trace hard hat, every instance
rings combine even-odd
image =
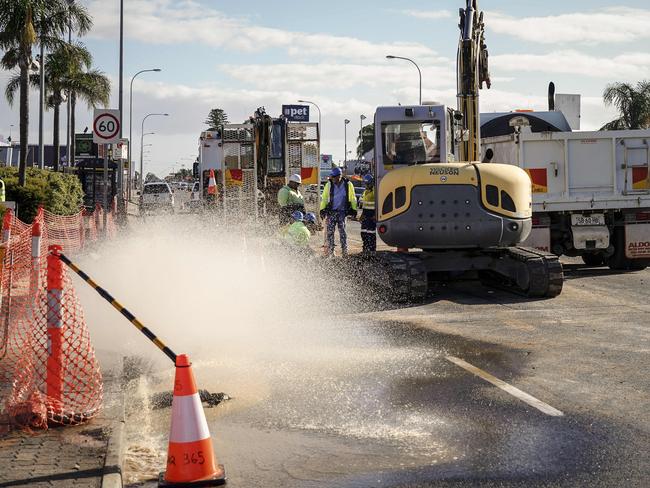
[[[308,222],[312,223],[316,223],[316,217],[314,213],[310,212],[308,212],[305,216],[305,220]]]
[[[304,216],[302,212],[300,211],[294,211],[291,215],[294,220],[302,222],[304,220]]]
[[[342,174],[342,172],[340,168],[336,167],[334,168],[333,168],[331,172],[331,176],[334,177],[341,176]]]
[[[374,183],[374,179],[372,175],[370,174],[366,174],[365,176],[364,174],[363,180],[366,185],[370,185]]]
[[[302,180],[300,175],[298,174],[292,174],[289,179],[290,182],[294,182],[300,184],[302,183]]]

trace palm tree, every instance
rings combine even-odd
[[[47,55],[44,68],[45,78],[45,84],[47,91],[46,98],[47,106],[53,109],[53,138],[54,160],[54,170],[59,171],[60,153],[60,105],[66,101],[66,91],[68,87],[68,81],[70,74],[79,70],[81,66],[89,66],[92,62],[92,56],[86,47],[81,43],[68,44],[64,43],[55,48],[52,52]],[[6,88],[6,95],[11,104],[20,85],[20,75],[17,74],[11,78]],[[41,84],[38,74],[34,74],[29,77],[30,84],[36,88]]]
[[[619,112],[620,117],[604,125],[601,130],[643,129],[650,127],[650,81],[646,80],[637,83],[636,87],[626,83],[615,83],[608,85],[604,91],[603,96],[606,105],[614,105]]]
[[[76,107],[77,98],[86,102],[89,109],[94,108],[100,104],[106,107],[109,102],[111,87],[110,81],[106,75],[101,71],[97,69],[91,69],[92,61],[92,57],[90,57],[87,63],[83,63],[74,70],[70,72],[69,77],[65,82],[65,85],[70,97],[71,110],[70,123],[70,131],[73,136],[71,139],[70,155],[68,159],[70,165],[74,160],[75,148],[74,133],[75,135]]]
[[[77,0],[0,0],[0,49],[5,51],[0,63],[3,68],[8,70],[19,69],[20,113],[20,149],[19,184],[25,186],[27,159],[29,112],[28,99],[29,71],[33,65],[32,48],[37,42],[42,43],[45,48],[51,49],[62,44],[61,38],[69,28],[79,34],[84,34],[90,29],[92,22],[86,7],[79,4]],[[7,97],[10,103],[14,100]]]

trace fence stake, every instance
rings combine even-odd
[[[13,220],[13,211],[9,208],[4,215],[2,229],[2,242],[6,243],[10,240],[11,232],[11,228]]]
[[[62,394],[62,382],[63,356],[62,351],[63,325],[63,309],[62,305],[63,291],[63,264],[60,258],[61,246],[51,244],[48,248],[49,253],[47,259],[47,325],[48,347],[46,390],[48,397],[60,402]]]
[[[40,283],[40,255],[42,235],[42,229],[40,221],[36,220],[32,225],[32,266],[30,278],[30,296],[34,297],[39,289]]]

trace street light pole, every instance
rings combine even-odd
[[[144,136],[150,135],[154,135],[156,133],[152,132],[148,132],[150,133],[142,133],[141,136],[141,141],[140,162],[140,186],[141,190],[144,181],[143,176],[144,165],[143,161],[144,155],[144,146],[143,142],[144,140]]]
[[[122,138],[123,134],[123,72],[124,50],[123,41],[124,25],[124,1],[120,0],[120,18],[119,41],[119,96],[118,94],[119,100],[118,104],[119,112],[119,118],[120,126],[119,137]]]
[[[360,160],[363,156],[363,148],[364,150],[363,143],[363,122],[366,118],[366,116],[362,114],[360,116],[360,151],[359,158]]]
[[[418,71],[419,75],[419,105],[422,105],[422,76],[421,71],[418,65],[412,59],[404,57],[399,56],[387,55],[386,58],[389,59],[400,59],[405,60],[410,62],[415,66]]]
[[[127,179],[128,189],[127,198],[130,202],[131,197],[131,193],[132,183],[131,179],[132,177],[132,154],[131,152],[133,144],[132,143],[132,123],[133,101],[133,83],[135,79],[139,74],[147,72],[160,72],[162,69],[156,68],[154,69],[148,69],[142,70],[136,73],[132,78],[130,84],[130,95],[129,118],[129,137],[128,156],[128,160],[129,170]]]
[[[350,122],[350,120],[345,118],[344,123],[344,148],[345,152],[344,157],[344,163],[347,170],[347,126]]]
[[[140,186],[142,191],[142,189],[144,183],[143,166],[142,156],[143,148],[144,126],[146,119],[152,116],[167,116],[170,114],[164,113],[150,113],[145,116],[142,121],[141,128],[141,147],[140,170],[140,174],[141,182]]]
[[[71,150],[71,137],[75,137],[71,133],[71,94],[69,89],[67,95],[67,119],[66,142],[66,162],[68,166],[70,166],[71,156],[70,154]],[[72,31],[71,16],[70,12],[68,12],[68,45],[72,45]],[[73,0],[68,0],[69,7],[72,7]]]
[[[44,58],[45,54],[43,30],[43,26],[41,26],[40,46],[39,81],[39,168],[44,170],[44,139],[43,132],[44,116],[45,94],[45,79],[44,68],[45,60]]]
[[[320,137],[321,129],[321,111],[319,107],[316,103],[310,101],[304,100],[298,100],[298,103],[305,103],[313,105],[317,108],[318,112],[318,125],[319,135]]]

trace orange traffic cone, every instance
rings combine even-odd
[[[215,176],[214,171],[213,169],[210,169],[208,185],[207,194],[216,196],[217,194],[217,189]]]
[[[225,484],[225,474],[223,466],[217,464],[208,427],[188,356],[183,354],[176,357],[176,370],[172,406],[172,417],[167,460],[167,468],[165,472],[160,474],[159,486],[164,487],[193,486],[215,486]]]

